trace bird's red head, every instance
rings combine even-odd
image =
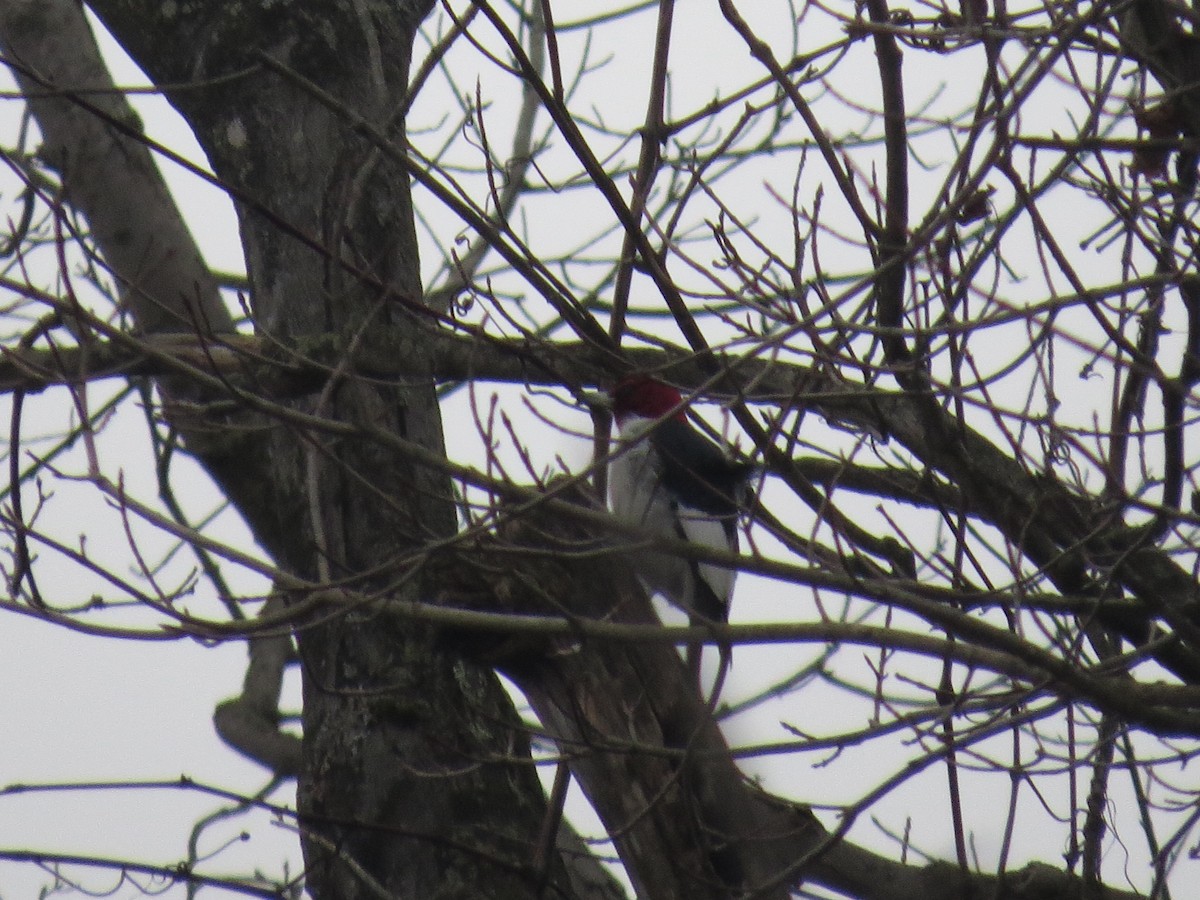
[[[618,423],[632,417],[658,419],[680,406],[683,397],[676,388],[643,374],[634,374],[623,377],[612,389],[613,413]],[[687,417],[682,409],[678,409],[675,417],[682,420]]]

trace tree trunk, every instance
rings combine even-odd
[[[216,173],[237,200],[257,331],[285,351],[291,341],[316,332],[338,332],[350,343],[375,326],[411,323],[422,298],[408,180],[401,168],[353,136],[323,104],[262,64],[264,55],[304,77],[402,142],[404,97],[413,34],[430,3],[171,4],[113,1],[91,6],[157,84],[180,86],[169,97],[191,124]],[[304,685],[304,758],[298,793],[309,889],[318,898],[531,895],[540,876],[529,865],[544,816],[544,800],[514,708],[491,672],[437,649],[429,628],[388,626],[368,605],[298,630]],[[424,547],[454,533],[457,524],[449,479],[362,440],[331,437],[244,412],[196,419],[194,404],[188,409],[189,447],[212,470],[277,564],[309,582],[339,581],[384,599],[417,597]],[[293,402],[298,413],[385,430],[441,455],[444,451],[433,377],[393,385],[370,384],[337,372],[318,396]],[[141,314],[138,323],[147,331],[161,327]],[[556,860],[551,876],[564,878]]]

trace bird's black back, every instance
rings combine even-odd
[[[718,446],[682,421],[672,419],[661,423],[652,433],[650,439],[665,463],[661,474],[663,486],[682,505],[729,521],[731,528],[739,510],[739,500],[747,480],[755,468],[752,464],[728,460]]]

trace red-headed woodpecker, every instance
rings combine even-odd
[[[679,390],[646,375],[631,375],[620,380],[612,391],[612,410],[620,436],[608,475],[612,510],[621,519],[663,536],[686,540],[705,547],[726,551],[737,551],[737,518],[754,465],[732,461],[724,450],[688,424]],[[635,557],[636,572],[648,590],[658,593],[689,614],[695,623],[725,623],[735,577],[735,570],[668,554],[648,551]],[[689,667],[698,672],[699,655],[689,653]],[[728,663],[728,648],[722,648],[723,662]]]

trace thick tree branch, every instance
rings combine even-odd
[[[121,285],[122,299],[143,333],[183,332],[230,332],[233,324],[218,289],[146,146],[126,137],[71,100],[80,95],[113,119],[140,131],[139,119],[123,94],[114,86],[78,3],[39,0],[13,0],[0,6],[0,34],[5,60],[20,64],[11,68],[44,135],[39,157],[61,174],[66,200],[87,216],[92,236]]]
[[[296,777],[301,770],[302,750],[300,737],[281,731],[279,720],[279,704],[284,673],[287,665],[295,659],[295,652],[290,635],[286,631],[252,637],[248,642],[250,660],[248,665],[242,695],[219,704],[214,713],[214,725],[225,742],[281,777]],[[267,617],[280,612],[286,607],[281,595],[274,595],[264,606],[262,614]]]

